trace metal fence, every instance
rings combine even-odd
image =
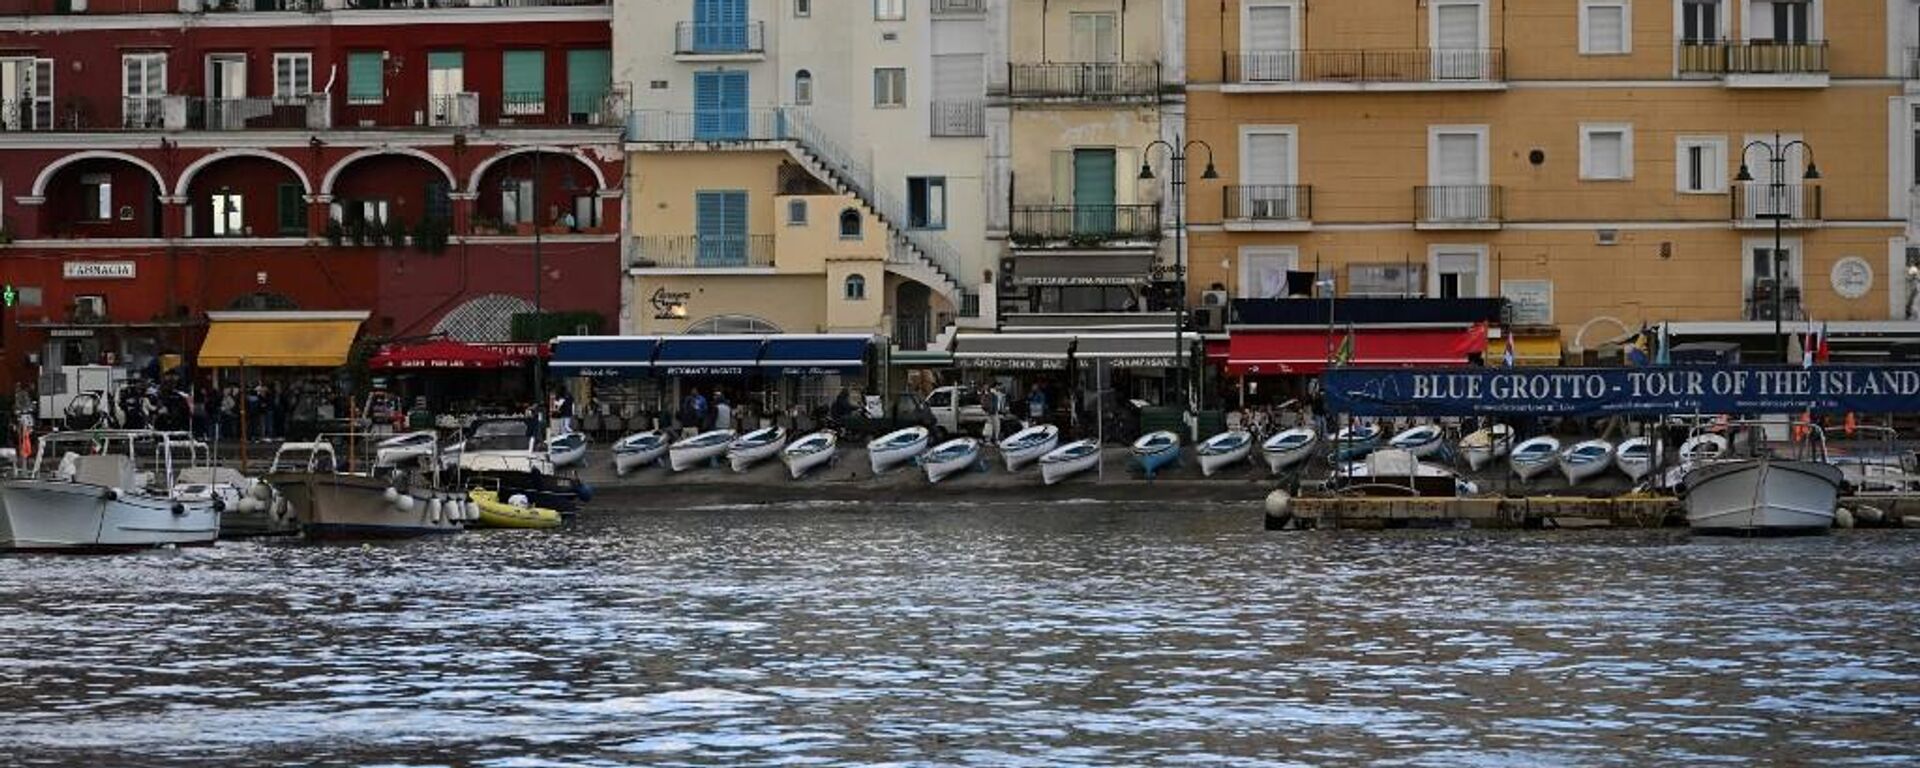
[[[935,100],[930,103],[930,135],[937,137],[980,137],[985,135],[984,120],[984,101],[976,99],[963,100]]]
[[[770,267],[774,266],[774,235],[701,236],[697,235],[652,235],[635,237],[632,242],[629,266],[636,268],[672,268],[677,269]]]
[[[758,21],[720,23],[706,22],[679,22],[675,29],[675,53],[682,55],[714,55],[760,53],[765,51],[764,32],[764,22]]]
[[[1732,187],[1732,218],[1743,221],[1768,221],[1776,219],[1787,221],[1821,221],[1823,214],[1822,188],[1819,184],[1800,182],[1775,183],[1762,181],[1735,182]]]
[[[1403,82],[1500,81],[1505,79],[1503,49],[1404,49],[1400,50],[1320,50],[1246,51],[1226,54],[1224,63],[1227,81],[1241,83],[1346,82]]]
[[[1160,235],[1159,205],[1154,204],[1126,204],[1122,205],[1017,205],[1013,207],[1011,233],[1014,238],[1024,240],[1075,240],[1098,241],[1157,239]]]
[[[1447,186],[1415,186],[1415,201],[1417,221],[1431,223],[1493,223],[1503,219],[1503,202],[1502,187],[1495,185],[1451,185]]]
[[[1829,72],[1827,41],[1818,41],[1802,43],[1761,41],[1748,42],[1700,41],[1680,43],[1677,51],[1678,71],[1688,74],[1816,74]]]
[[[186,127],[192,130],[227,131],[285,129],[302,129],[314,127],[309,121],[310,102],[306,99],[293,100],[266,98],[211,99],[203,97],[193,97],[187,100]]]
[[[1228,219],[1263,221],[1305,221],[1311,219],[1311,185],[1226,185],[1223,189],[1224,216]]]
[[[1108,99],[1155,96],[1160,91],[1160,64],[1091,63],[1009,64],[1009,97],[1018,98]]]

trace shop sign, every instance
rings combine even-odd
[[[673,376],[744,376],[747,372],[747,368],[743,366],[690,366],[688,367],[667,367],[663,369],[666,375]]]
[[[1132,275],[1084,275],[1082,276],[1016,276],[1015,283],[1020,285],[1044,287],[1132,286],[1146,283],[1146,276]]]
[[[1107,358],[1103,360],[1112,368],[1154,369],[1174,368],[1178,366],[1174,358],[1170,356],[1160,356],[1147,355],[1143,356],[1134,356]]]
[[[649,303],[654,311],[654,320],[672,320],[685,318],[687,314],[687,304],[691,296],[691,292],[669,292],[663,287],[658,289],[650,296]]]
[[[520,358],[546,357],[546,345],[535,343],[478,343],[474,346],[510,357]]]
[[[955,361],[959,367],[1008,371],[1048,371],[1065,370],[1065,358],[1021,358],[982,356],[980,357],[957,357]]]
[[[1665,366],[1628,368],[1575,368],[1528,372],[1508,368],[1470,369],[1334,369],[1326,371],[1323,382],[1331,410],[1358,415],[1422,415],[1431,416],[1504,414],[1545,415],[1671,414],[1894,413],[1911,411],[1920,393],[1920,366],[1743,366],[1737,367]]]
[[[55,328],[49,330],[49,336],[53,338],[92,338],[95,334],[94,329],[88,328]]]
[[[67,279],[134,279],[136,275],[136,262],[126,261],[69,261],[63,263],[63,276]]]
[[[1543,279],[1501,280],[1501,293],[1508,303],[1510,313],[1508,323],[1518,326],[1541,326],[1552,325],[1552,281]]]

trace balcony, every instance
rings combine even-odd
[[[1817,226],[1823,217],[1823,197],[1820,185],[1806,182],[1796,182],[1777,184],[1761,181],[1733,182],[1731,217],[1737,227],[1751,229],[1772,228],[1776,222],[1787,228],[1805,228]]]
[[[1223,189],[1223,215],[1228,229],[1288,230],[1309,228],[1311,219],[1311,185],[1226,185]]]
[[[1330,321],[1363,325],[1465,325],[1501,322],[1506,300],[1501,298],[1460,298],[1338,297],[1330,310],[1328,298],[1323,295],[1317,298],[1235,299],[1231,301],[1232,322],[1239,325],[1266,326],[1326,327]],[[1425,285],[1415,286],[1415,292],[1424,291]]]
[[[1091,101],[1144,100],[1156,98],[1160,89],[1160,68],[1159,64],[1081,63],[1009,64],[1008,95],[1012,99],[1031,100]]]
[[[729,23],[679,22],[675,30],[675,56],[684,59],[706,60],[763,57],[765,52],[764,23],[759,21]]]
[[[936,16],[951,15],[983,15],[986,11],[986,0],[931,0],[931,13]]]
[[[1488,90],[1504,88],[1504,51],[1500,49],[1411,49],[1403,50],[1305,50],[1237,52],[1225,55],[1224,67],[1229,89],[1242,91],[1339,90]]]
[[[1159,206],[1155,204],[1128,204],[1124,205],[1017,205],[1013,207],[1010,235],[1017,245],[1041,245],[1059,243],[1082,247],[1132,241],[1153,241],[1159,239],[1161,230]]]
[[[323,129],[327,127],[328,107],[324,94],[293,100],[270,98],[213,99],[189,96],[186,101],[185,127],[189,130],[223,131]]]
[[[743,142],[787,140],[792,137],[784,112],[778,108],[754,108],[735,110],[717,110],[705,112],[683,112],[660,110],[636,110],[627,118],[628,141],[659,143],[702,142]]]
[[[1677,52],[1677,69],[1683,75],[1725,77],[1728,87],[1825,87],[1829,78],[1828,43],[1824,41],[1799,43],[1762,41],[1742,42],[1704,41],[1680,43]]]
[[[348,99],[341,100],[335,125],[347,129],[367,128],[472,127],[480,123],[480,94],[470,92],[411,99],[387,98],[377,102],[358,102]]]
[[[1785,321],[1805,321],[1801,288],[1789,280],[1776,300],[1773,280],[1769,275],[1755,278],[1745,298],[1743,320],[1774,320],[1776,316]]]
[[[1414,200],[1416,212],[1416,227],[1423,229],[1498,229],[1503,217],[1503,188],[1497,185],[1448,185],[1444,186],[1419,186],[1414,188]]]
[[[628,267],[635,270],[689,270],[740,269],[771,270],[774,265],[774,235],[705,236],[695,235],[651,235],[634,237]]]
[[[984,101],[976,99],[963,100],[935,100],[930,103],[930,135],[936,137],[981,137],[985,136],[984,121]]]

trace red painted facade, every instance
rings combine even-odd
[[[372,310],[363,337],[397,337],[430,333],[447,313],[477,297],[498,294],[535,299],[535,260],[544,268],[538,298],[546,311],[593,311],[614,324],[619,311],[623,101],[610,83],[603,93],[566,71],[586,51],[610,50],[610,8],[583,6],[223,14],[156,13],[153,2],[92,0],[83,25],[68,15],[44,17],[22,31],[0,26],[0,59],[50,59],[54,82],[49,104],[15,104],[0,131],[0,279],[39,301],[6,312],[0,387],[39,373],[28,360],[61,324],[115,327],[166,321],[185,324],[186,330],[112,330],[156,336],[157,352],[194,355],[205,313],[237,306]],[[165,95],[155,99],[124,99],[122,57],[165,52]],[[503,95],[503,54],[510,49],[542,52],[544,99]],[[347,104],[349,52],[383,53],[380,103]],[[411,236],[445,227],[445,248],[370,243],[354,236],[358,222],[371,214]],[[311,53],[311,94],[275,96],[275,54]],[[209,99],[210,57],[245,57],[245,99]],[[459,96],[428,98],[429,56],[460,52]],[[89,262],[132,263],[134,278],[69,277],[68,266]],[[74,304],[80,296],[105,297],[106,318],[89,317]],[[536,244],[534,222],[502,222],[513,212],[544,225]],[[24,0],[0,0],[0,17]]]

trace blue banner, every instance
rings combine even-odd
[[[1446,416],[1499,415],[1569,416],[1619,414],[1765,414],[1814,412],[1825,413],[1920,413],[1920,366],[1713,367],[1676,366],[1664,367],[1523,369],[1515,368],[1391,369],[1344,368],[1325,371],[1322,381],[1329,410],[1363,416],[1398,415]]]

